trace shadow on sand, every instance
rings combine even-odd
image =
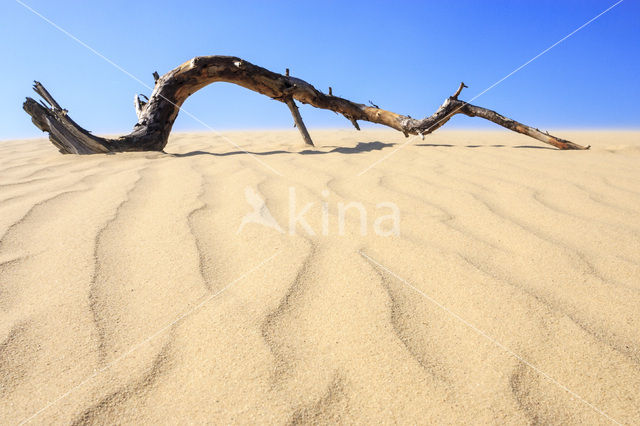
[[[287,154],[318,155],[334,153],[353,154],[364,152],[369,152],[377,150],[381,150],[384,148],[394,146],[394,143],[385,143],[377,141],[371,142],[360,142],[354,147],[335,147],[328,151],[319,151],[308,149],[301,151],[295,151],[277,150],[260,152],[246,151],[236,151],[219,153],[204,151],[195,151],[184,153],[174,154],[168,153],[171,155],[177,157],[187,157],[201,155],[224,156],[243,154],[264,155]],[[326,146],[322,148],[328,148]]]
[[[203,155],[220,156],[227,156],[244,154],[261,155],[291,154],[304,155],[320,155],[333,153],[350,154],[354,154],[381,150],[385,148],[394,146],[399,144],[393,143],[385,143],[378,141],[360,142],[354,147],[329,147],[333,149],[326,151],[320,151],[309,149],[298,151],[275,150],[259,152],[249,151],[237,151],[223,152],[219,153],[199,150],[185,153],[166,153],[175,157],[187,157]],[[453,147],[476,148],[516,148],[539,149],[555,149],[550,147],[523,145],[516,146],[496,145],[463,145],[441,144],[415,144],[415,146],[428,147]],[[330,148],[326,146],[321,148]]]
[[[509,146],[500,144],[488,145],[463,145],[441,144],[415,144],[416,146],[433,147],[455,147],[478,148],[518,148],[535,149],[539,149],[558,150],[555,148],[540,146],[523,145],[513,146]]]

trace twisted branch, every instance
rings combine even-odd
[[[165,147],[174,122],[183,103],[190,95],[209,84],[220,81],[236,84],[287,104],[307,145],[314,145],[300,115],[295,101],[318,108],[330,110],[343,115],[359,130],[358,121],[367,121],[387,126],[402,132],[406,135],[426,135],[440,128],[455,114],[484,118],[508,129],[531,137],[561,149],[585,149],[589,148],[553,136],[505,117],[493,111],[457,99],[465,86],[463,82],[456,92],[443,103],[433,115],[420,120],[382,109],[373,104],[369,106],[353,102],[346,99],[321,92],[309,83],[289,75],[278,74],[235,57],[223,56],[195,57],[160,77],[154,72],[155,86],[147,102],[136,95],[134,100],[138,121],[130,134],[115,139],[103,138],[92,135],[74,122],[40,83],[35,82],[34,89],[47,103],[40,103],[31,98],[27,98],[23,107],[37,127],[49,133],[51,142],[63,153],[83,154],[130,151],[161,151]]]

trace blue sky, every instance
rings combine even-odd
[[[462,80],[469,86],[460,97],[467,101],[608,7],[616,1],[373,1],[315,1],[311,2],[182,0],[178,2],[116,0],[101,2],[74,0],[21,0],[149,85],[153,84],[152,71],[164,73],[196,55],[231,54],[281,73],[288,67],[293,75],[324,89],[332,85],[334,94],[365,103],[370,100],[384,108],[415,117],[429,116]],[[640,1],[627,0],[473,102],[539,128],[640,128]],[[149,94],[149,90],[12,0],[3,0],[0,6],[0,54],[3,60],[0,83],[0,139],[43,136],[20,107],[25,96],[32,96],[32,79],[40,80],[79,124],[96,133],[126,133],[136,121],[132,100],[134,92]],[[285,105],[239,87],[218,82],[199,91],[186,101],[184,108],[215,129],[260,128],[291,128],[292,120]],[[350,123],[330,112],[303,106],[302,113],[309,128],[350,127]],[[183,113],[175,123],[174,130],[207,130],[204,126]],[[446,127],[494,127],[477,119],[457,116]]]

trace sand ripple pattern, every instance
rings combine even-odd
[[[0,418],[3,424],[18,424],[64,394],[32,420],[37,423],[98,424],[184,423],[351,424],[477,423],[482,424],[608,424],[608,420],[357,253],[363,251],[621,423],[640,424],[640,161],[640,135],[622,132],[565,134],[567,138],[595,147],[589,152],[561,152],[522,144],[528,140],[501,132],[442,132],[404,148],[360,177],[358,173],[405,141],[390,131],[316,131],[317,151],[301,148],[295,131],[229,132],[227,136],[283,174],[278,177],[216,135],[206,133],[174,134],[166,153],[134,153],[80,157],[58,155],[46,141],[4,141],[0,147]],[[305,217],[317,234],[282,232],[250,222],[237,232],[245,214],[253,209],[244,198],[247,186],[264,202],[275,220],[287,231],[290,211],[289,189],[295,187],[298,205],[314,202]],[[188,309],[276,252],[275,261],[243,280],[193,314],[121,360],[119,356]],[[395,202],[401,210],[401,236],[377,237],[372,228],[378,202]],[[368,210],[367,236],[360,235],[358,216],[347,214],[346,235],[338,235],[338,203],[359,202]],[[323,236],[320,201],[328,202],[329,233]]]

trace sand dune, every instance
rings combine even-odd
[[[286,423],[446,423],[640,424],[640,132],[559,132],[559,136],[594,147],[589,152],[560,152],[506,132],[444,131],[410,142],[390,131],[313,131],[318,150],[304,150],[295,131],[174,134],[165,153],[134,153],[80,157],[59,155],[46,140],[0,142],[0,418],[3,423]],[[384,202],[394,203],[400,211],[400,235],[382,236],[374,230]],[[303,216],[314,235],[299,222],[290,234],[292,190],[295,194],[294,217],[306,203],[313,203]],[[342,233],[339,225],[340,203],[359,203],[346,212]],[[367,213],[363,236],[357,208]]]

